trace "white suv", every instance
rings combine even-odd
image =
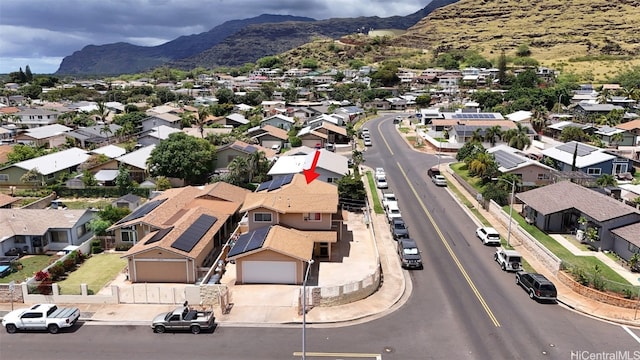
[[[481,227],[476,230],[476,234],[478,238],[482,241],[484,245],[500,245],[501,243],[500,239],[500,235],[497,230],[491,227]]]
[[[390,202],[387,207],[386,212],[387,219],[390,223],[394,218],[400,218],[402,217],[401,212],[397,204],[397,202]]]

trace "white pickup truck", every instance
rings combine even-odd
[[[58,333],[61,328],[67,328],[71,327],[76,323],[80,316],[80,310],[77,308],[59,308],[54,304],[36,304],[29,308],[18,309],[10,312],[3,317],[2,324],[8,333],[14,333],[20,330],[46,330],[53,334]]]

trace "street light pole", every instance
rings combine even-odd
[[[511,225],[512,221],[512,217],[513,205],[515,194],[515,186],[516,182],[514,181],[507,180],[502,178],[492,178],[492,180],[497,181],[503,181],[511,185],[512,189],[511,190],[510,207],[509,216],[508,228],[507,243],[507,247],[510,247]]]
[[[303,282],[302,308],[303,313],[302,330],[302,360],[306,360],[306,314],[307,310],[306,305],[306,286],[311,265],[315,262],[311,259],[307,261],[307,266],[305,276]]]

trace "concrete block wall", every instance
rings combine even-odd
[[[639,303],[637,300],[628,299],[608,294],[586,286],[584,286],[574,280],[570,275],[560,271],[557,274],[558,279],[564,284],[571,288],[574,291],[584,296],[600,302],[620,307],[632,309],[636,309]]]

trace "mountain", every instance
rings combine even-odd
[[[138,46],[126,43],[119,43],[96,46],[90,45],[64,58],[55,75],[114,75],[140,72],[164,65],[189,69],[199,66],[212,67],[223,65],[235,66],[255,61],[262,57],[281,53],[311,41],[314,37],[321,36],[334,38],[364,30],[389,28],[406,29],[415,24],[434,10],[459,0],[433,0],[421,10],[408,16],[343,18],[320,20],[302,17],[274,15],[263,15],[249,19],[228,21],[204,33],[181,37],[161,45],[153,47]]]
[[[248,62],[254,62],[262,57],[282,53],[310,42],[316,37],[327,37],[335,39],[345,35],[372,29],[406,29],[415,24],[434,10],[440,7],[454,3],[459,0],[434,0],[425,7],[417,12],[406,16],[396,16],[384,18],[377,17],[337,18],[307,22],[284,22],[276,24],[258,24],[247,26],[210,49],[191,57],[170,62],[168,66],[186,69],[197,67],[238,66]]]
[[[593,58],[611,56],[633,56],[640,53],[640,39],[636,30],[637,21],[640,17],[640,0],[461,0],[455,4],[437,9],[413,26],[404,34],[396,38],[398,46],[428,49],[438,53],[452,49],[476,49],[485,55],[498,54],[503,50],[512,54],[520,45],[527,44],[534,58],[538,60],[563,60],[589,57]]]
[[[264,14],[256,17],[240,20],[230,20],[203,33],[186,36],[182,36],[161,45],[152,47],[138,46],[127,43],[118,43],[102,45],[89,45],[69,56],[65,57],[56,73],[58,75],[114,75],[128,73],[138,73],[164,64],[172,60],[189,57],[211,48],[233,34],[251,24],[274,23],[291,21],[306,22],[315,20],[311,18],[285,15],[274,15]]]

